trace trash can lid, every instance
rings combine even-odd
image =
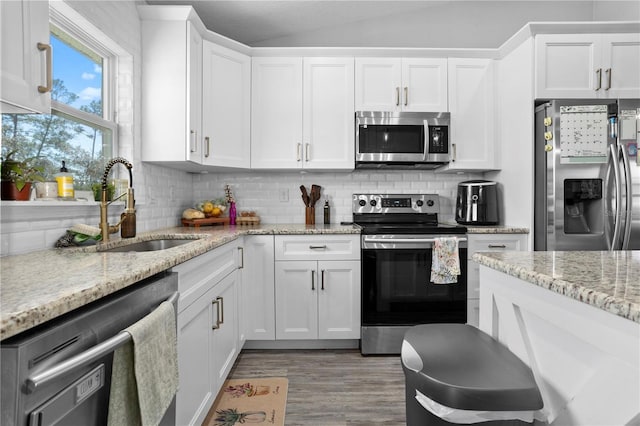
[[[405,334],[402,351],[402,363],[406,374],[413,375],[412,381],[421,393],[439,403],[452,408],[471,410],[500,411],[513,411],[536,410],[543,407],[542,399],[530,368],[503,345],[475,327],[464,324],[428,324],[411,327]]]

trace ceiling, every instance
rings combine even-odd
[[[599,3],[606,4],[609,15],[618,10],[619,19],[606,16],[609,20],[629,20],[628,5],[634,13],[640,3],[635,0],[607,1],[591,0],[558,0],[554,1],[534,0],[395,0],[391,1],[375,0],[278,0],[146,0],[148,4],[192,5],[208,29],[252,47],[398,47],[497,48],[528,22],[563,21],[595,21]],[[640,21],[640,11],[636,16]]]

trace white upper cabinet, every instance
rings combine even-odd
[[[356,58],[355,97],[355,111],[416,111],[439,112],[448,111],[447,77],[447,58]]]
[[[536,99],[565,98],[640,98],[640,34],[560,34],[549,35],[536,35]]]
[[[251,168],[258,169],[354,169],[354,159],[353,58],[268,58],[258,57],[252,59],[252,85]]]
[[[142,160],[162,163],[169,166],[189,168],[201,165],[203,157],[201,112],[202,110],[202,36],[189,20],[177,20],[146,19],[143,12],[142,29],[142,139]],[[143,7],[141,11],[149,11],[154,9]]]
[[[202,114],[203,161],[205,165],[228,167],[249,168],[250,164],[250,114],[251,58],[245,55],[204,40],[203,45],[203,81]]]
[[[450,136],[452,151],[452,161],[441,171],[475,171],[494,170],[499,168],[499,148],[496,140],[495,119],[495,105],[494,62],[490,59],[460,58],[449,58],[448,73],[449,105],[451,117]]]
[[[25,112],[50,113],[52,78],[52,53],[49,41],[49,6],[47,1],[25,1],[0,1],[0,12],[1,33],[0,42],[0,108],[3,113]]]

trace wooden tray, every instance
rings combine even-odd
[[[181,219],[182,225],[185,226],[190,227],[192,226],[197,228],[201,226],[212,225],[229,225],[229,217],[209,217],[211,218],[197,219]]]
[[[236,218],[236,220],[237,225],[252,226],[261,224],[260,223],[260,218],[256,216],[240,216]]]

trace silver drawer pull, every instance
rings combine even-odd
[[[313,250],[320,249],[325,249],[328,247],[325,245],[311,245],[310,244],[309,249]]]
[[[504,244],[488,244],[488,248],[502,248],[502,249],[506,248],[506,245]]]

